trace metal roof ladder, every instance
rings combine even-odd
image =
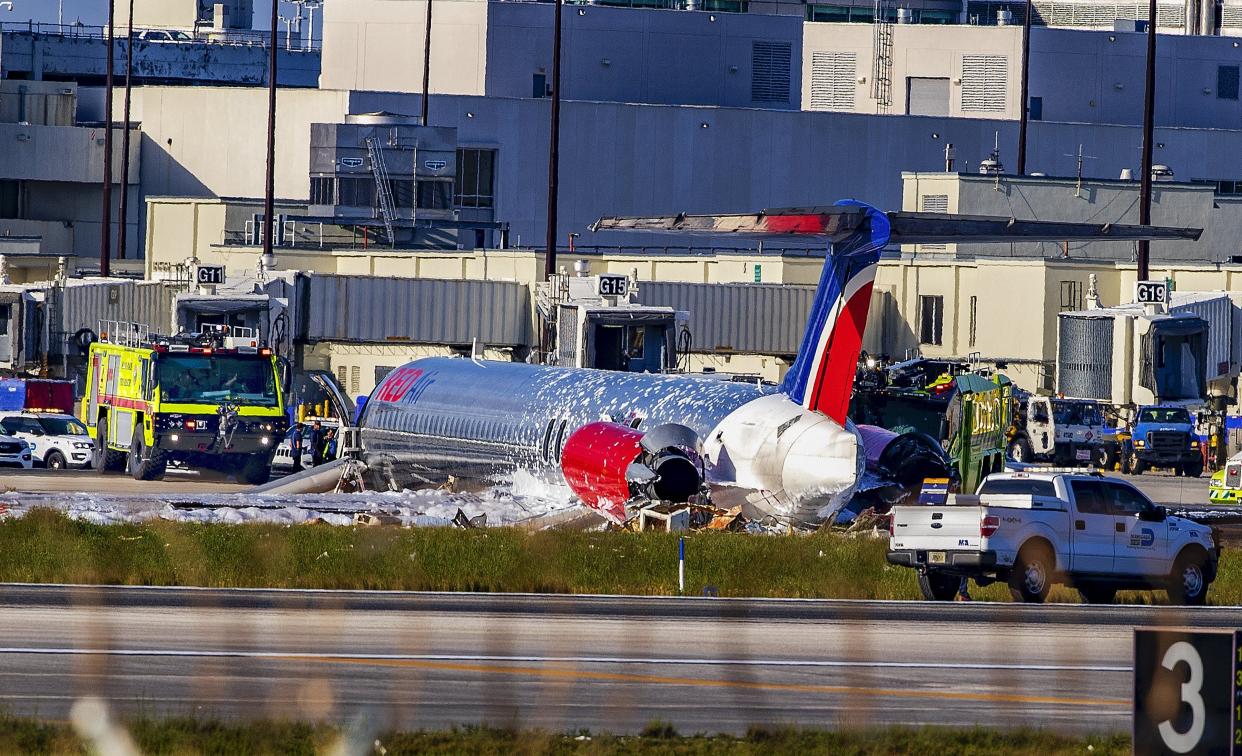
[[[380,213],[384,223],[390,245],[395,246],[395,238],[393,224],[395,216],[395,206],[391,190],[391,185],[386,168],[382,146],[371,136],[366,139],[372,173],[376,182],[376,189]]]
[[[892,14],[896,12],[889,0],[875,0],[873,23],[873,59],[872,96],[876,103],[876,113],[888,113],[892,102],[893,28]]]

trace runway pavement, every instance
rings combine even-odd
[[[364,728],[433,728],[472,723],[631,732],[654,720],[672,721],[681,732],[716,731],[739,733],[756,724],[819,726],[886,724],[1031,725],[1079,732],[1129,729],[1132,627],[1153,625],[1242,626],[1241,609],[989,605],[864,602],[182,589],[0,586],[0,707],[15,713],[61,718],[78,695],[99,693],[125,713],[324,719]]]

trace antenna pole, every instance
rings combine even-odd
[[[1017,175],[1026,175],[1026,160],[1028,133],[1029,105],[1029,97],[1028,92],[1032,3],[1031,0],[1026,0],[1025,6],[1023,26],[1021,72],[1020,97],[1020,111],[1017,162]]]
[[[120,199],[117,255],[119,259],[127,257],[127,232],[129,181],[129,158],[131,138],[131,115],[133,52],[133,16],[134,0],[129,0],[128,7],[127,46],[124,104],[124,129],[122,137],[122,160],[120,186]]]
[[[1156,36],[1157,14],[1156,0],[1149,0],[1149,15],[1148,26],[1142,155],[1142,163],[1140,181],[1140,210],[1139,224],[1149,226],[1151,219],[1154,113],[1156,50]],[[1138,281],[1147,280],[1149,276],[1150,240],[1139,240],[1138,245],[1137,265],[1138,269]]]
[[[429,125],[428,119],[429,103],[429,74],[431,54],[432,8],[432,0],[426,0],[426,9],[424,43],[424,53],[422,87],[421,125],[425,126]]]
[[[279,16],[278,17],[279,4],[278,0],[273,0],[271,15],[271,33],[269,44],[268,118],[267,133],[266,174],[263,221],[264,227],[261,237],[263,241],[263,254],[265,258],[272,254],[274,226],[274,189],[276,109],[277,81],[278,68],[277,57]]]
[[[104,155],[102,198],[101,238],[100,255],[100,274],[105,277],[110,276],[111,238],[111,194],[113,147],[112,141],[113,119],[114,59],[115,55],[114,42],[115,0],[108,0],[108,30],[107,34]]]
[[[558,183],[559,175],[559,142],[561,87],[561,57],[562,11],[563,0],[555,0],[553,57],[552,68],[552,92],[549,155],[549,183],[547,217],[545,266],[545,279],[549,278],[556,272]]]

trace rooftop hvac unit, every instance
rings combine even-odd
[[[997,11],[997,24],[1003,26],[1012,25],[1013,21],[1013,15],[1011,11],[1003,9]]]

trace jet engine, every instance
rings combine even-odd
[[[626,521],[626,504],[636,500],[656,500],[678,503],[685,502],[701,488],[703,478],[701,469],[692,457],[698,446],[697,436],[687,427],[673,424],[659,425],[644,433],[621,424],[601,421],[585,425],[571,434],[565,443],[561,458],[561,466],[566,482],[583,503],[616,522]]]

